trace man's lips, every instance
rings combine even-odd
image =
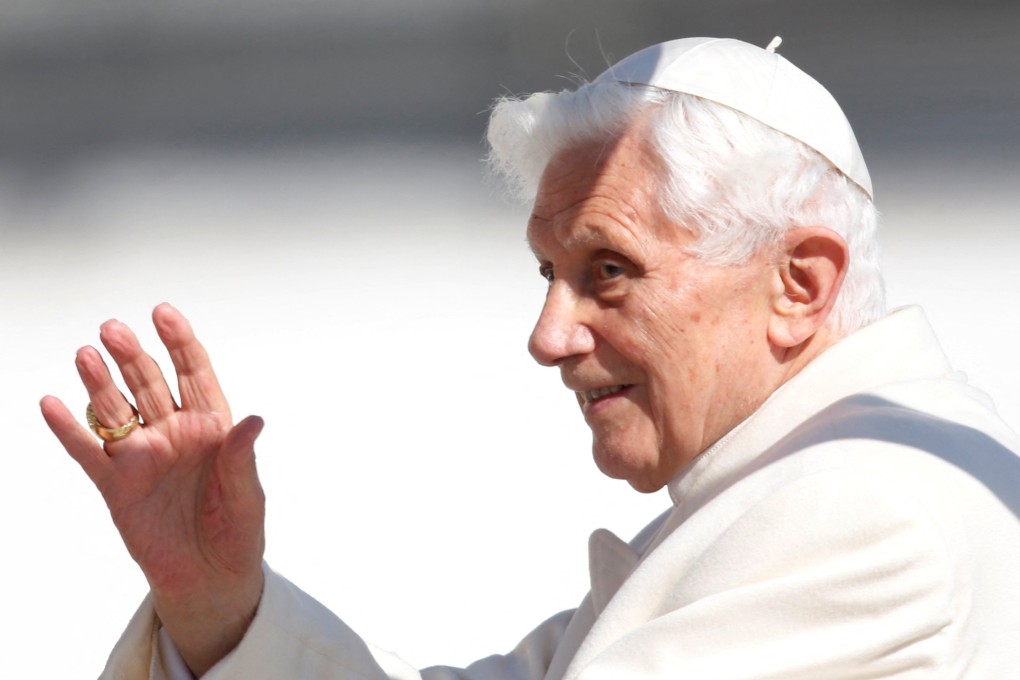
[[[631,386],[627,384],[622,384],[598,388],[590,390],[576,391],[582,401],[583,405],[587,405],[599,400],[618,393]]]

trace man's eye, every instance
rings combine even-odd
[[[596,279],[603,281],[610,280],[621,276],[625,274],[625,268],[618,264],[611,262],[601,262],[596,264]]]
[[[553,270],[551,265],[544,264],[539,266],[539,272],[541,276],[551,283],[554,279],[554,275]]]

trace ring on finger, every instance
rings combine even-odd
[[[114,428],[110,428],[100,423],[95,413],[90,401],[86,409],[86,419],[89,426],[96,435],[105,442],[112,442],[121,440],[127,437],[139,424],[139,414],[137,410],[134,406],[129,404],[132,408],[133,414],[128,423],[122,426]]]

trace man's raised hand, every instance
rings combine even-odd
[[[121,440],[100,443],[56,397],[46,396],[40,404],[44,418],[61,443],[97,486],[128,549],[149,581],[156,612],[193,672],[199,676],[240,642],[258,606],[262,585],[261,563],[264,550],[264,497],[255,467],[254,443],[264,424],[259,417],[249,417],[233,426],[228,405],[205,352],[184,316],[166,303],[153,311],[153,322],[175,368],[180,396],[179,406],[156,363],[142,348],[129,327],[112,319],[101,326],[100,339],[119,369],[143,423]],[[109,429],[130,422],[132,407],[116,386],[98,350],[86,346],[77,352],[76,365],[98,421]]]

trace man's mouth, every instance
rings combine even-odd
[[[624,384],[605,387],[592,390],[587,390],[580,392],[583,399],[584,404],[588,404],[611,395],[618,393],[631,386]]]

